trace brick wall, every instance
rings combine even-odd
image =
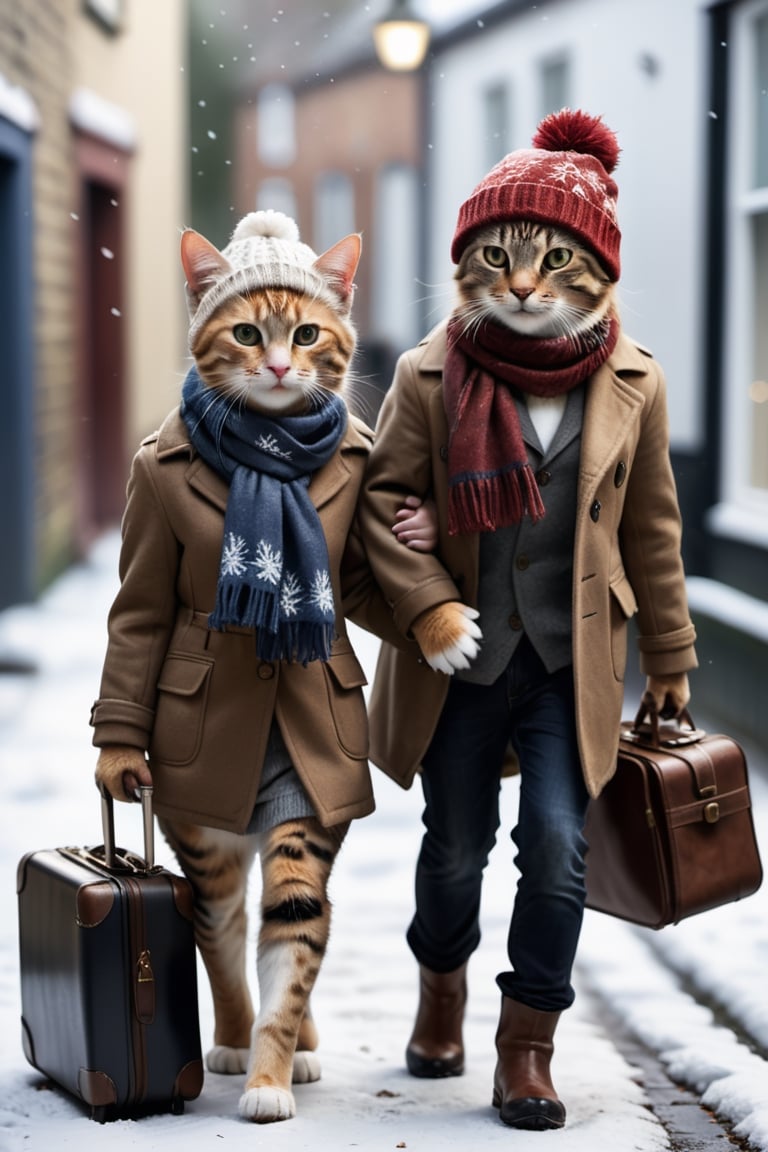
[[[73,306],[74,275],[71,213],[74,201],[71,138],[67,110],[71,81],[70,29],[80,0],[0,0],[0,71],[9,84],[23,88],[35,103],[40,120],[34,143],[33,182],[34,282],[35,304],[34,331],[35,388],[35,502],[37,577],[40,588],[72,558],[73,498],[73,456],[72,417],[75,382],[75,340]]]

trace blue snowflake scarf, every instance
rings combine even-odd
[[[328,659],[334,630],[334,603],[326,541],[319,517],[307,490],[312,474],[331,459],[346,431],[347,413],[343,400],[332,394],[308,414],[272,419],[255,412],[206,387],[193,367],[183,385],[181,411],[193,445],[205,462],[230,483],[216,600],[208,625],[223,632],[231,625],[255,629],[257,655],[264,659],[306,662]]]

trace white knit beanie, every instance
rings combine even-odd
[[[187,301],[190,318],[189,343],[193,346],[198,332],[216,309],[230,297],[263,288],[289,288],[324,300],[337,311],[348,311],[347,306],[334,291],[332,285],[314,267],[318,255],[307,245],[300,242],[298,227],[294,220],[281,212],[267,210],[249,213],[237,225],[228,244],[221,253],[228,266],[223,268],[221,274],[199,298],[187,291]]]

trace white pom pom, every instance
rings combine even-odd
[[[283,240],[295,243],[299,242],[299,230],[295,221],[283,213],[271,209],[249,213],[240,221],[232,235],[231,241],[236,242],[258,236]]]

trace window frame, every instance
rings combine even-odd
[[[755,486],[750,475],[754,451],[752,429],[753,403],[747,395],[755,374],[757,318],[755,294],[756,274],[754,222],[759,214],[768,217],[768,185],[755,189],[756,131],[755,87],[758,75],[755,53],[757,19],[768,18],[768,0],[750,0],[734,8],[729,39],[733,51],[727,95],[729,129],[726,148],[724,236],[725,266],[725,334],[721,371],[720,436],[721,468],[719,502],[710,512],[709,525],[717,533],[768,547],[768,489]]]

